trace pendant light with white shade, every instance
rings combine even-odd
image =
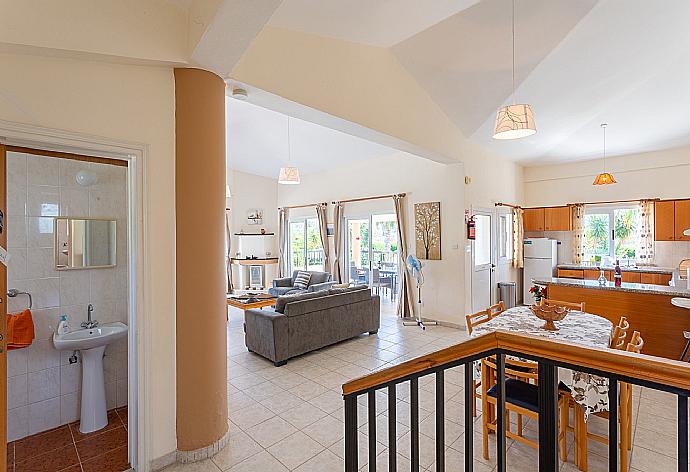
[[[536,133],[536,126],[532,109],[529,104],[517,104],[515,97],[515,0],[512,0],[512,94],[513,104],[506,106],[500,108],[497,112],[493,137],[495,139],[504,140],[517,139],[529,136]]]
[[[603,161],[604,167],[603,172],[597,175],[592,185],[606,185],[613,184],[617,183],[613,175],[607,171],[606,160],[606,130],[607,124],[603,123],[600,125],[603,131]]]
[[[295,166],[290,166],[291,160],[291,151],[290,128],[290,117],[288,117],[287,122],[287,132],[288,154],[288,165],[281,168],[279,173],[278,182],[279,184],[290,185],[295,185],[300,183],[299,169]]]

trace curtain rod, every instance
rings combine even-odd
[[[284,209],[295,209],[300,208],[315,207],[322,204],[327,205],[327,202],[321,202],[317,203],[313,203],[300,205],[286,206],[280,207],[278,208],[279,210]]]
[[[518,205],[508,204],[508,203],[497,202],[496,204],[495,202],[495,206],[503,206],[513,208],[515,209],[522,208]]]
[[[400,193],[398,194],[393,194],[377,196],[357,198],[342,200],[337,201],[333,201],[332,204],[345,203],[364,201],[371,200],[390,198],[397,196],[404,197],[407,193]]]
[[[590,205],[609,204],[626,203],[630,203],[639,202],[643,200],[658,201],[662,200],[659,198],[652,198],[648,199],[644,198],[638,199],[625,200],[611,201],[605,201],[589,202],[577,203],[579,204]],[[577,204],[569,203],[568,206],[572,206]]]

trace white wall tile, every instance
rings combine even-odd
[[[107,409],[109,410],[117,407],[117,386],[116,381],[112,382],[108,382],[105,384],[106,398]]]
[[[8,185],[7,198],[7,216],[27,216],[27,200],[28,194],[26,186],[12,185]]]
[[[61,424],[60,407],[60,397],[56,397],[45,401],[30,404],[28,408],[29,410],[29,435],[55,428]]]
[[[64,159],[59,159],[60,172],[59,185],[64,188],[84,188],[77,183],[76,178],[77,173],[83,170],[89,170],[90,167],[88,162],[77,161]]]
[[[56,350],[50,340],[35,340],[33,344],[30,347],[26,348],[28,352],[28,371],[29,373],[41,371],[60,366],[60,352]]]
[[[54,247],[54,218],[50,217],[28,217],[27,229],[28,239],[28,248],[47,247],[51,248]]]
[[[60,196],[60,211],[61,216],[80,217],[86,217],[89,213],[89,192],[80,188],[62,188]]]
[[[17,440],[27,436],[29,433],[29,421],[28,406],[8,410],[7,419],[7,440],[8,442]]]
[[[116,276],[117,274],[115,268],[106,268],[102,269],[95,269],[90,271],[91,300],[96,301],[116,300],[122,298],[119,290]]]
[[[60,396],[60,367],[56,367],[54,368],[48,369],[36,372],[30,372],[28,375],[28,398],[30,403],[34,403],[43,401]]]
[[[127,379],[117,380],[116,387],[116,407],[122,407],[127,405],[128,395],[128,384]]]
[[[60,303],[60,279],[56,278],[42,278],[33,280],[29,290],[33,297],[34,309],[59,307]]]
[[[27,278],[35,279],[42,278],[50,278],[59,277],[59,272],[55,268],[55,256],[53,248],[34,248],[30,250],[29,249],[26,261],[26,272]]]
[[[59,159],[49,157],[32,155],[27,158],[28,185],[44,185],[59,186]]]
[[[36,340],[49,340],[52,344],[52,335],[56,332],[59,321],[59,317],[61,313],[60,309],[56,307],[57,308],[52,308],[33,310],[32,311],[34,322]]]
[[[76,392],[60,396],[61,407],[60,405],[61,424],[66,424],[74,422],[78,420],[80,416],[80,397],[79,393]]]
[[[77,392],[80,390],[81,374],[81,363],[78,362],[74,364],[60,365],[60,395],[65,395],[71,393]]]
[[[7,408],[12,409],[27,405],[28,401],[28,374],[19,375],[7,378]]]
[[[28,266],[27,249],[17,247],[9,249],[10,258],[8,262],[8,269],[7,273],[8,277],[8,283],[12,286],[11,282],[18,280],[24,280],[28,278],[27,271]]]
[[[13,152],[7,152],[7,175],[8,189],[12,188],[16,186],[26,188],[28,184],[27,163],[27,158],[26,154]]]
[[[60,276],[60,301],[61,305],[70,305],[87,304],[90,300],[90,274],[91,270],[71,270],[67,271],[61,271]]]
[[[7,375],[10,377],[28,373],[28,349],[15,349],[7,352]]]
[[[26,248],[27,244],[27,222],[25,217],[19,216],[7,216],[7,226],[8,248],[16,248],[14,247]]]
[[[59,216],[60,212],[59,208],[60,202],[60,198],[59,187],[49,186],[32,186],[28,187],[27,210],[28,216],[33,217],[52,217]]]

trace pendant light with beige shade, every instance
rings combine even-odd
[[[592,185],[606,185],[613,184],[617,183],[613,175],[607,171],[606,162],[606,130],[607,124],[603,123],[600,125],[603,131],[603,159],[604,167],[603,172],[597,175]]]
[[[290,185],[295,185],[300,183],[300,177],[298,168],[295,166],[290,166],[291,160],[291,151],[290,128],[290,117],[288,117],[287,122],[287,131],[288,153],[288,165],[281,168],[279,173],[278,182],[279,184]]]
[[[517,139],[529,136],[536,133],[536,125],[532,109],[529,104],[520,104],[516,103],[515,92],[515,0],[512,0],[512,94],[513,104],[506,106],[500,108],[497,112],[493,137],[494,139],[505,140]]]

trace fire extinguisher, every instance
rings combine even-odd
[[[467,226],[468,234],[467,236],[469,240],[475,240],[476,238],[476,226],[474,216],[473,216],[468,219]]]

